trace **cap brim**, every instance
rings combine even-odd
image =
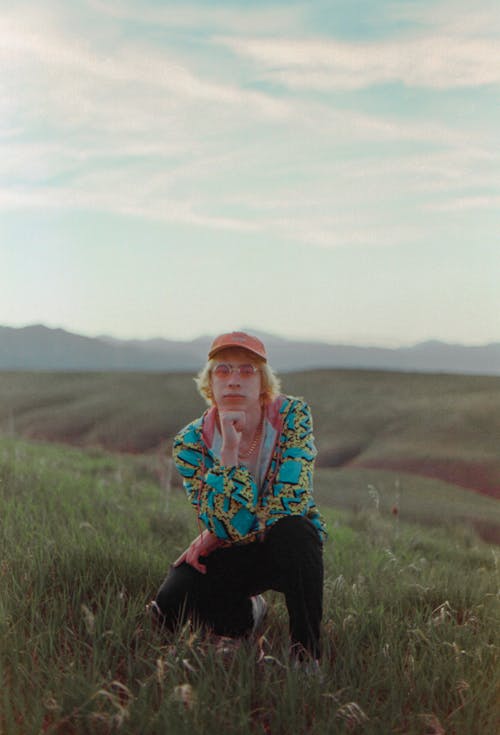
[[[220,345],[209,351],[208,358],[212,359],[215,355],[224,350],[231,349],[238,349],[246,351],[262,360],[262,361],[267,362],[267,358],[263,355],[255,350],[247,346],[234,342],[236,343]]]

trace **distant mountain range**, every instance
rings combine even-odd
[[[164,339],[138,340],[121,340],[105,336],[92,338],[40,325],[34,325],[21,328],[0,327],[0,370],[101,371],[196,371],[204,364],[212,336],[203,336],[191,341],[176,341]],[[500,342],[478,346],[470,346],[433,341],[423,342],[411,347],[393,348],[367,347],[333,344],[316,341],[296,341],[248,330],[262,338],[268,350],[270,363],[279,371],[290,371],[319,368],[374,369],[404,371],[500,375]]]

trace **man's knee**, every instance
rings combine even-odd
[[[311,544],[315,546],[321,547],[321,542],[317,531],[312,522],[306,516],[292,515],[281,518],[271,527],[268,533],[268,538],[274,542],[284,541],[288,544],[296,544],[300,546],[304,544]]]
[[[322,544],[315,526],[304,516],[287,516],[274,524],[269,531],[266,538],[266,550],[273,566],[281,575],[284,573],[288,574],[294,570],[298,573],[305,568],[312,574],[314,570],[321,571],[323,562]]]
[[[201,576],[195,569],[188,564],[184,563],[177,567],[171,567],[168,575],[162,584],[157,594],[155,601],[164,617],[168,620],[177,618],[181,612],[187,608],[192,606],[197,597],[197,588],[199,584],[197,577]]]

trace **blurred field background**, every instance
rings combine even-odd
[[[486,541],[500,542],[500,377],[360,371],[317,370],[282,375],[283,391],[306,397],[313,410],[316,441],[319,450],[315,484],[317,497],[321,504],[357,512],[364,507],[369,493],[378,495],[381,513],[398,512],[402,518],[431,525],[463,524],[476,530]],[[116,451],[154,456],[161,481],[171,472],[166,463],[173,434],[205,408],[189,374],[0,372],[0,429],[6,435],[61,442]],[[179,483],[173,472],[172,483]]]

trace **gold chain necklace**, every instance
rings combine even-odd
[[[239,451],[239,457],[245,459],[249,458],[254,452],[259,443],[262,436],[264,415],[263,417],[263,413],[260,422],[257,428],[252,441],[248,448],[244,451],[246,452]]]

